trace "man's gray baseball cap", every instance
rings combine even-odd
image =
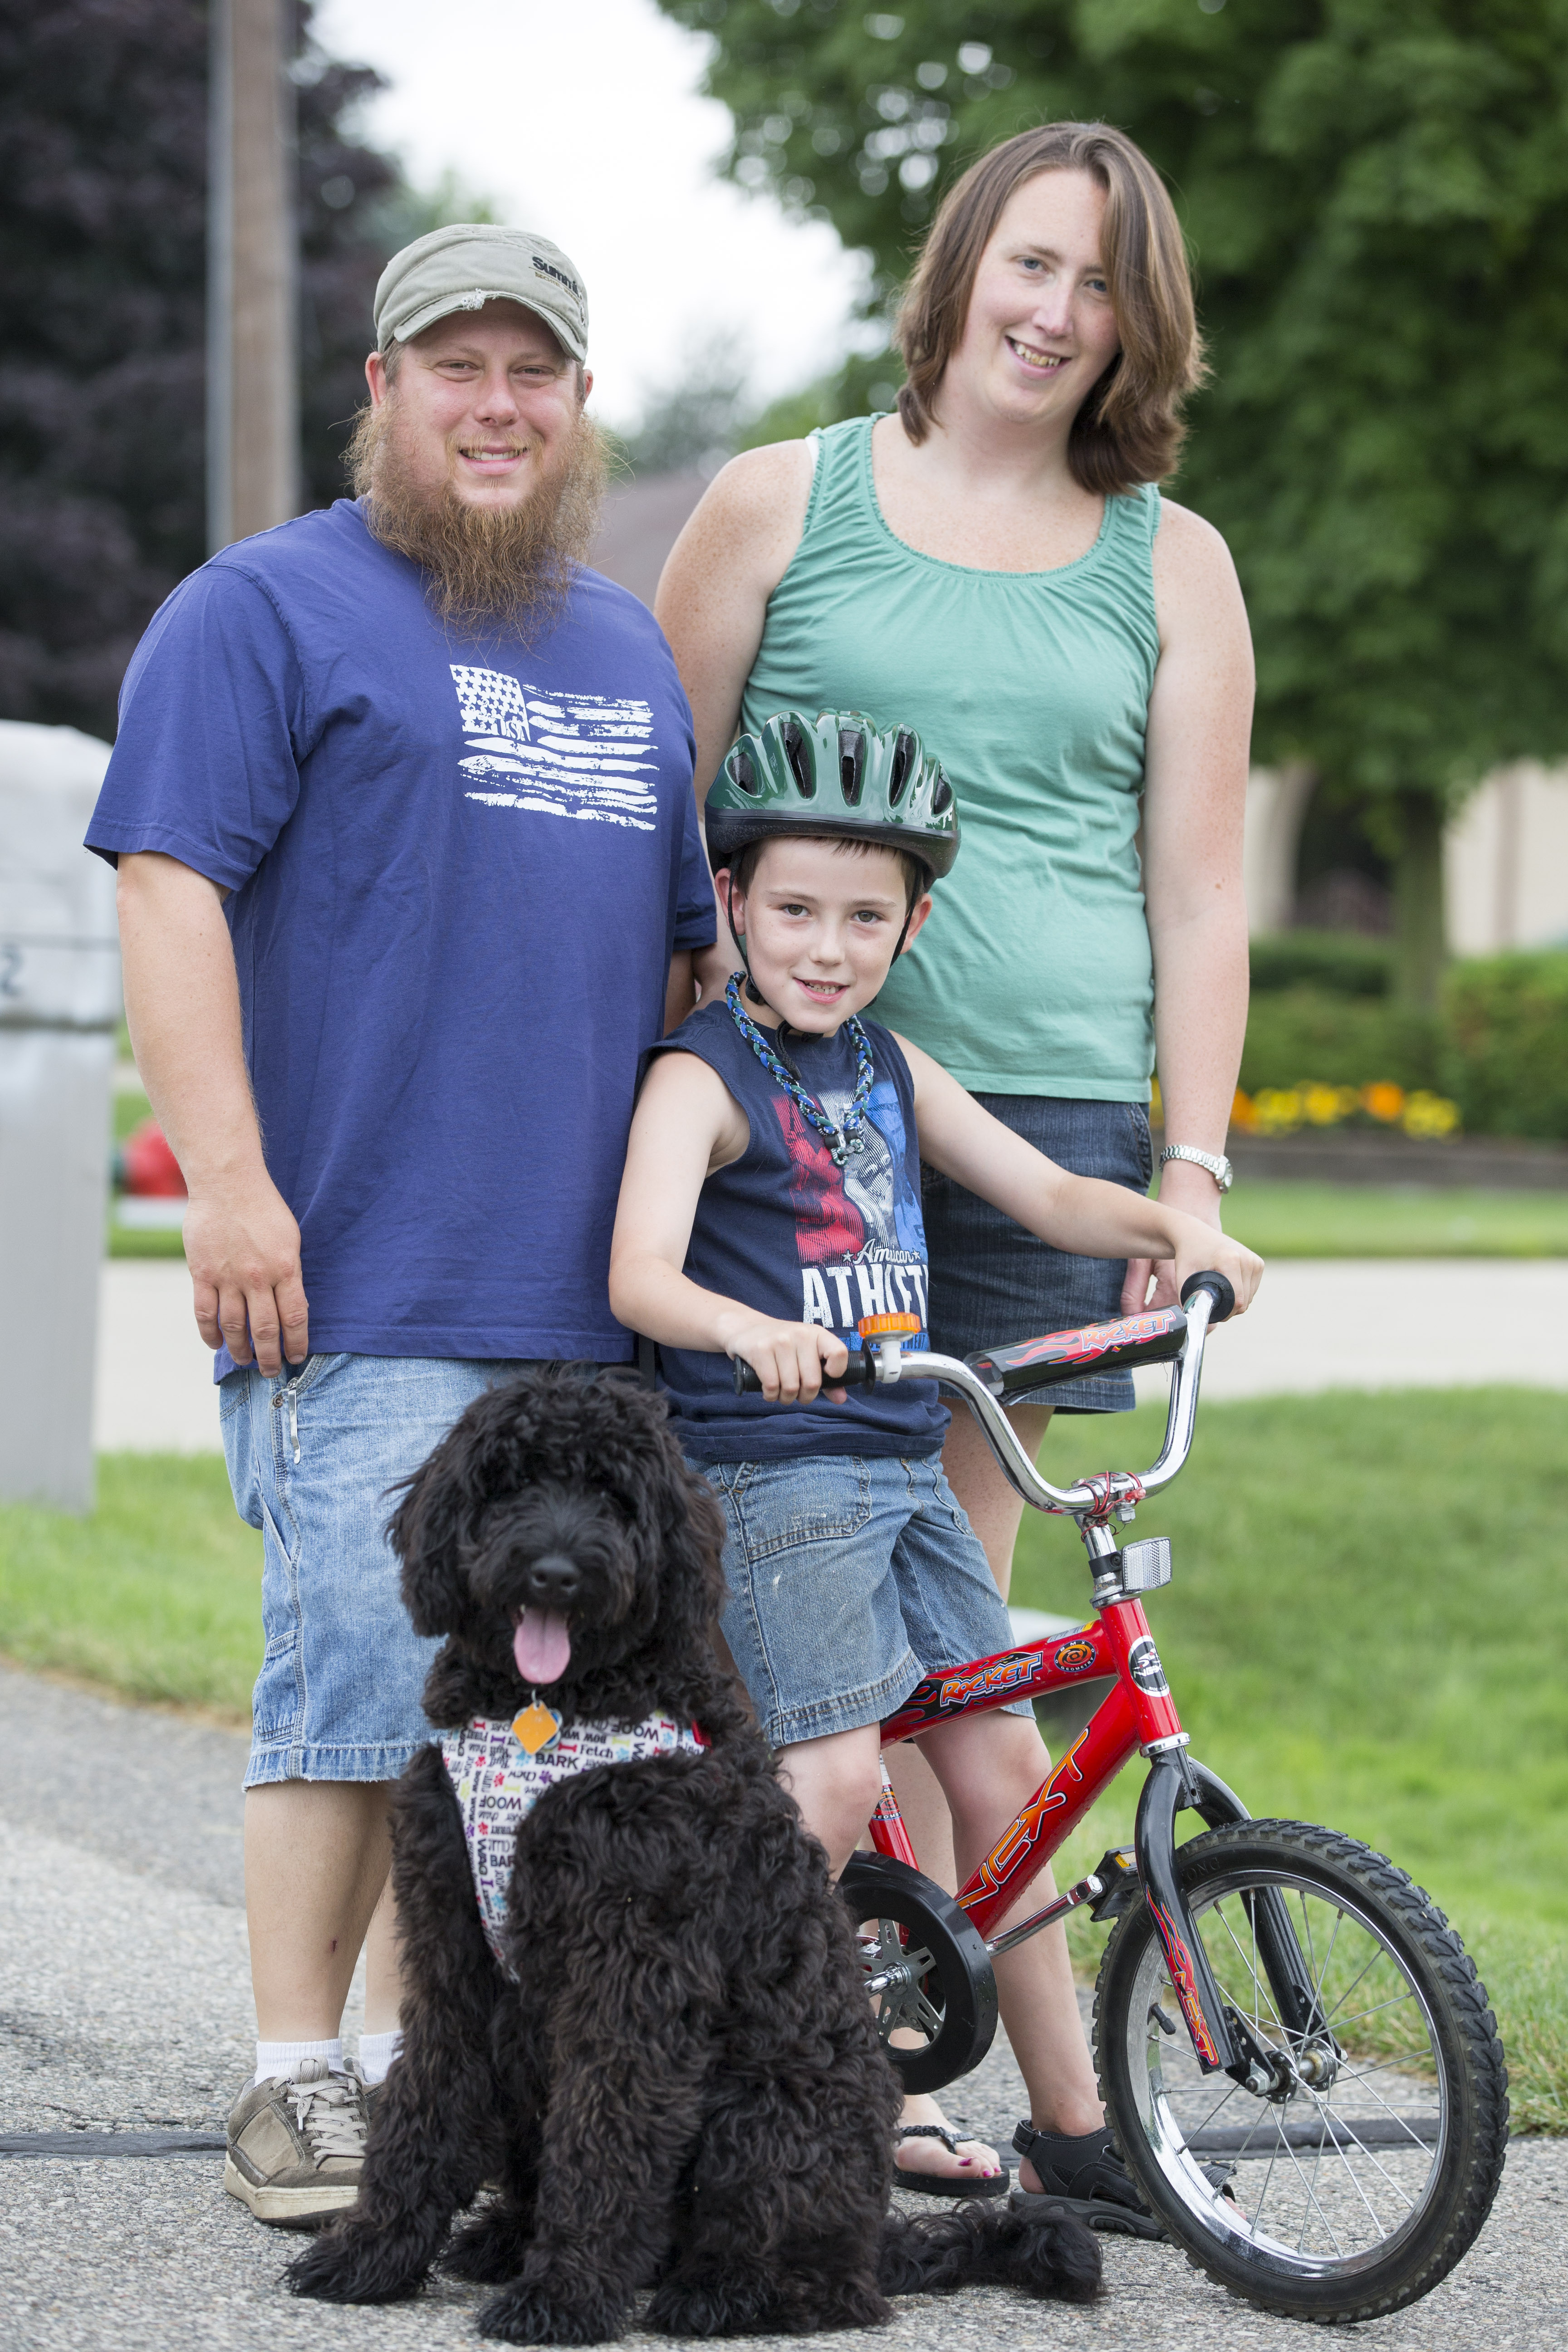
[[[543,236],[491,224],[454,224],[426,234],[395,254],[381,275],[374,298],[374,315],[379,350],[384,354],[395,341],[405,343],[441,319],[457,311],[480,310],[487,301],[508,299],[535,313],[552,331],[572,358],[582,363],[586,359],[588,318],[586,290],[574,264],[563,251]]]

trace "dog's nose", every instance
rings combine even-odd
[[[568,1556],[557,1553],[542,1555],[530,1565],[524,1581],[530,1598],[541,1607],[563,1610],[577,1594],[581,1580],[576,1563]]]

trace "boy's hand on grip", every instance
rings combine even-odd
[[[728,1338],[728,1352],[750,1364],[762,1383],[762,1392],[769,1401],[809,1404],[821,1393],[833,1402],[846,1402],[846,1389],[824,1384],[841,1380],[847,1367],[848,1352],[844,1341],[821,1327],[760,1318]]]
[[[1181,1234],[1175,1255],[1175,1279],[1178,1294],[1191,1274],[1207,1271],[1220,1273],[1229,1281],[1236,1296],[1235,1314],[1243,1314],[1255,1296],[1264,1271],[1264,1260],[1234,1238],[1184,1217],[1182,1223],[1192,1228]]]

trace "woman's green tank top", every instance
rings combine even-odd
[[[763,636],[742,700],[742,726],[754,730],[779,709],[860,709],[880,725],[910,724],[942,763],[957,793],[963,838],[952,874],[936,885],[931,919],[880,992],[876,1015],[925,1048],[971,1091],[1146,1102],[1153,1058],[1152,960],[1137,849],[1148,703],[1159,651],[1151,562],[1160,496],[1153,487],[1107,499],[1100,537],[1084,557],[1052,571],[1021,574],[963,568],[916,551],[893,536],[877,503],[871,467],[871,418],[859,418],[821,430],[803,540],[768,605]]]

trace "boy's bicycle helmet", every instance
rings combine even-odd
[[[958,815],[952,789],[938,762],[924,752],[919,737],[907,727],[880,730],[858,712],[827,712],[812,720],[797,710],[774,713],[757,732],[742,735],[731,748],[706,800],[705,826],[710,864],[716,872],[751,842],[795,833],[807,836],[842,836],[908,853],[935,879],[948,874],[960,846]]]

